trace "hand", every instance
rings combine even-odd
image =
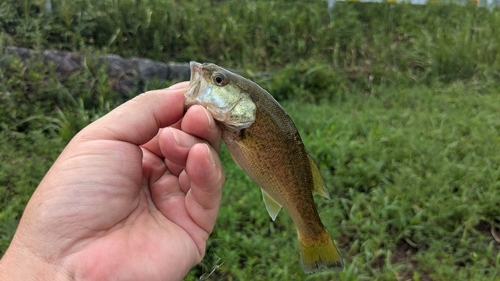
[[[214,226],[218,213],[224,176],[217,153],[220,147],[220,130],[206,110],[199,106],[193,106],[183,115],[185,81],[168,89],[145,93],[122,105],[84,129],[73,138],[50,169],[29,201],[11,245],[0,262],[0,280],[181,280],[191,267],[200,262],[203,257],[207,240]]]

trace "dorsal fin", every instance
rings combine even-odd
[[[319,169],[310,156],[308,156],[309,161],[313,178],[314,186],[313,191],[317,193],[325,198],[330,199],[330,196],[325,184],[324,180],[320,173]]]
[[[278,203],[268,194],[262,189],[261,189],[264,202],[266,206],[266,208],[269,214],[274,222],[278,214],[282,207],[279,203]]]

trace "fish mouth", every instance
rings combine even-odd
[[[197,98],[199,94],[202,87],[203,73],[203,66],[202,64],[195,61],[191,61],[190,64],[190,69],[191,73],[190,82],[184,94],[184,95],[186,99],[185,105],[186,109],[191,106],[197,103]]]
[[[202,64],[195,61],[191,61],[190,64],[191,77],[190,78],[191,83],[198,81],[201,77],[203,73],[203,66]]]

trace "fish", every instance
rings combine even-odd
[[[204,106],[220,126],[223,140],[236,164],[261,188],[263,200],[273,222],[283,206],[289,214],[296,227],[302,267],[307,274],[327,270],[342,271],[344,266],[342,257],[320,218],[313,197],[313,191],[330,200],[328,190],[317,166],[307,152],[303,142],[293,121],[280,104],[264,89],[252,81],[238,74],[211,63],[199,63],[191,60],[190,65],[191,74],[190,82],[184,94],[186,109],[196,104]]]

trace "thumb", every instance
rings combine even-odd
[[[85,128],[79,133],[79,137],[88,140],[117,140],[139,145],[146,143],[156,135],[159,129],[173,124],[182,118],[184,110],[184,91],[189,82],[183,82],[166,89],[156,90],[144,93],[121,105]]]

